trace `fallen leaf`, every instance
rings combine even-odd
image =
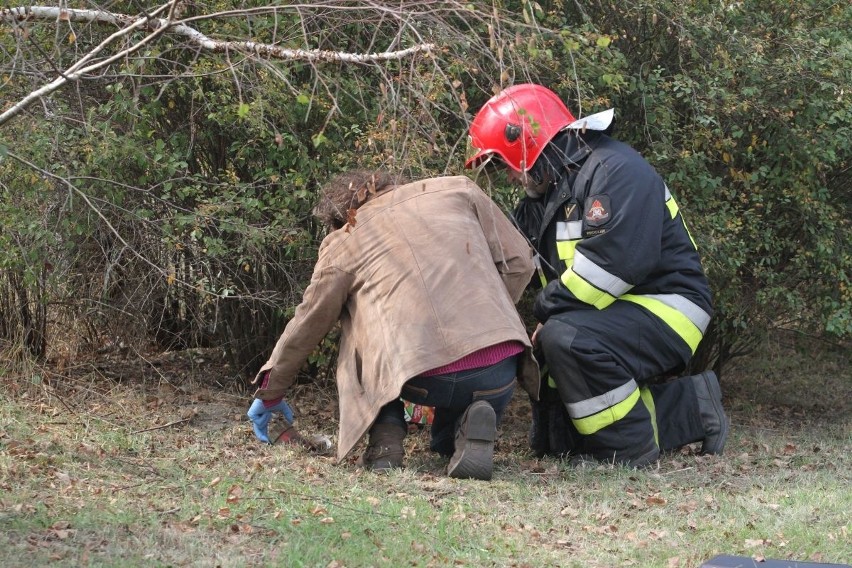
[[[226,501],[229,503],[233,503],[238,502],[242,495],[242,489],[239,485],[234,485],[229,489],[228,494]]]
[[[663,498],[658,496],[650,496],[646,498],[646,503],[649,505],[664,505],[668,502]]]

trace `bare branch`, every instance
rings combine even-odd
[[[94,205],[88,195],[87,195],[67,179],[40,168],[35,164],[19,156],[12,152],[7,152],[8,157],[21,163],[45,176],[55,180],[67,186],[69,190],[81,197],[86,204],[101,220],[108,228],[113,235],[128,249],[143,262],[148,265],[163,276],[167,275],[165,269],[158,266],[143,256],[127,242],[118,230],[111,224],[109,220],[99,208]]]
[[[250,41],[221,41],[210,38],[188,25],[162,18],[152,17],[173,6],[176,0],[171,0],[169,3],[154,10],[151,15],[133,16],[96,10],[70,9],[55,7],[25,7],[7,8],[0,10],[0,22],[16,24],[20,22],[35,20],[55,21],[63,20],[126,26],[107,39],[51,82],[32,92],[0,114],[0,126],[7,122],[34,101],[57,90],[70,81],[75,81],[87,74],[104,67],[138,50],[165,33],[182,36],[188,39],[191,44],[212,52],[224,52],[235,51],[275,59],[315,62],[331,62],[366,63],[402,59],[420,52],[429,53],[435,48],[434,44],[424,43],[404,49],[377,53],[351,53],[335,51],[296,49],[283,48],[275,45]],[[119,52],[108,58],[88,66],[84,65],[106,46],[115,40],[139,29],[144,29],[152,33],[130,47]]]

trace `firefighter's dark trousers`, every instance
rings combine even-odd
[[[572,441],[571,453],[589,454],[598,459],[627,463],[656,447],[665,452],[705,438],[693,382],[687,377],[661,384],[645,385],[650,378],[682,371],[691,356],[690,348],[665,323],[636,304],[618,300],[607,308],[570,311],[552,316],[539,331],[537,341],[549,376],[556,384],[559,396],[568,413],[566,437]],[[546,389],[547,379],[543,378],[542,390]]]

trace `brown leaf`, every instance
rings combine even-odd
[[[229,489],[226,501],[229,503],[233,503],[238,502],[242,495],[242,489],[239,485],[234,485]]]

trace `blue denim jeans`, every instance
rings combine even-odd
[[[519,354],[505,359],[493,365],[441,375],[415,377],[404,384],[401,394],[402,398],[415,404],[434,407],[435,411],[431,428],[430,449],[445,456],[452,456],[455,450],[455,436],[461,417],[469,406],[475,401],[482,400],[489,402],[496,412],[498,425],[514,391]],[[404,404],[398,399],[382,407],[376,423],[397,423],[405,427],[404,412]]]

